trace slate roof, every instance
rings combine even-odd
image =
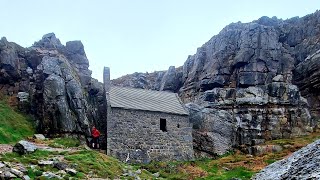
[[[111,107],[121,108],[128,109],[142,110],[169,113],[183,115],[188,115],[188,113],[185,109],[177,94],[163,91],[146,90],[142,89],[130,88],[125,87],[111,86],[110,93],[110,97]]]

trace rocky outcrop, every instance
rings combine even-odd
[[[17,102],[18,107],[28,113],[34,115],[38,132],[51,136],[61,134],[73,134],[90,135],[90,125],[95,124],[99,126],[106,119],[106,115],[105,111],[106,103],[103,85],[91,77],[91,72],[88,68],[89,62],[86,56],[83,45],[80,41],[75,41],[67,42],[65,46],[61,44],[59,39],[52,33],[44,35],[42,39],[29,48],[24,48],[14,43],[9,42],[3,37],[0,42],[0,91],[5,95],[17,97]],[[103,132],[104,127],[99,127]]]
[[[193,125],[193,133],[192,131],[193,139],[193,144],[196,157],[202,157],[220,155],[224,154],[228,151],[232,149],[235,131],[236,131],[234,124],[233,124],[231,115],[227,111],[207,108],[204,108],[196,104],[190,103],[186,104],[190,114],[190,121]]]
[[[298,64],[296,68],[294,69],[293,74],[294,83],[298,86],[300,90],[302,95],[306,98],[311,108],[312,115],[316,118],[320,116],[319,107],[320,109],[320,70],[319,72],[320,66],[320,50],[317,51],[317,52],[308,56],[305,60]],[[320,125],[315,124],[318,126]]]
[[[320,49],[320,10],[301,18],[296,17],[286,20],[264,17],[249,23],[233,23],[227,26],[217,35],[212,38],[197,50],[196,54],[188,57],[183,66],[175,69],[171,67],[166,71],[160,73],[156,72],[147,74],[139,73],[139,76],[143,76],[148,85],[139,87],[159,90],[166,90],[177,92],[185,103],[196,103],[203,109],[211,109],[215,112],[206,111],[209,116],[215,116],[217,111],[227,111],[230,115],[232,124],[236,130],[234,136],[234,145],[240,147],[245,146],[245,151],[254,152],[254,146],[268,139],[285,138],[307,134],[313,130],[317,123],[311,118],[308,105],[311,105],[312,112],[316,112],[319,104],[317,90],[317,62],[318,56],[316,52]],[[117,85],[131,86],[137,82],[133,75],[120,78],[122,82],[116,80],[112,81]],[[212,144],[213,140],[206,135],[200,136],[194,135],[200,139],[207,140]],[[195,143],[195,149],[202,149],[207,151],[202,144]],[[207,122],[207,118],[201,115],[203,123]],[[220,153],[213,148],[211,153]],[[198,134],[203,134],[200,129]],[[302,90],[302,97],[299,88]],[[224,139],[222,143],[227,143]]]
[[[168,70],[166,71],[158,71],[151,73],[135,73],[130,75],[126,75],[121,77],[117,79],[112,80],[112,84],[118,86],[126,87],[130,87],[153,90],[164,91],[178,92],[182,84],[182,67],[176,68],[174,66],[170,66]]]
[[[276,162],[268,166],[260,172],[251,179],[262,180],[271,180],[292,179],[302,179],[300,180],[309,179],[320,179],[320,173],[319,164],[320,150],[319,148],[320,144],[320,140],[318,140],[313,143],[309,145],[294,153],[287,158]]]

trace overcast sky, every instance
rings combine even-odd
[[[85,0],[0,0],[1,7],[0,14],[0,37],[5,36],[9,41],[13,41],[25,47],[29,47],[47,33],[54,32],[64,45],[66,41],[81,40],[84,44],[86,53],[90,63],[90,68],[93,72],[93,77],[102,81],[103,66],[111,67],[111,79],[136,72],[152,72],[156,70],[165,70],[172,65],[177,67],[182,65],[189,55],[193,55],[197,49],[214,35],[218,34],[221,29],[232,22],[249,22],[263,16],[276,16],[283,19],[310,14],[320,8],[320,0],[202,0]]]

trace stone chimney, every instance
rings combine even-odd
[[[110,133],[110,125],[109,121],[111,120],[111,112],[110,95],[111,82],[110,79],[110,68],[108,67],[104,67],[103,78],[104,88],[106,99],[106,106],[107,116],[106,123],[104,124],[106,127],[105,131],[106,135],[106,145],[107,143],[106,150],[107,154],[110,155],[110,144],[107,142],[110,142],[109,137],[111,136],[107,135]]]
[[[108,67],[104,67],[103,77],[104,85],[104,89],[106,93],[106,97],[108,101],[109,99],[109,95],[111,83],[110,80],[110,68]]]

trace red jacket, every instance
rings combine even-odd
[[[100,132],[95,128],[93,128],[92,131],[92,135],[95,139],[96,138],[100,136]]]

